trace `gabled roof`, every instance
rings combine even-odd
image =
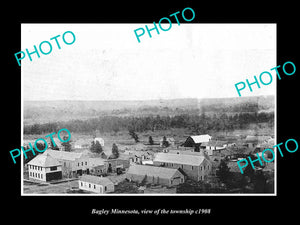
[[[80,181],[82,181],[94,184],[104,185],[104,186],[113,184],[113,182],[109,179],[105,177],[101,177],[89,175],[84,175],[80,177]]]
[[[212,137],[210,135],[206,134],[204,135],[190,136],[196,144],[205,142],[209,142]]]
[[[31,165],[44,167],[61,166],[61,165],[56,159],[52,157],[48,154],[47,153],[45,154],[40,154],[38,155],[26,164]]]
[[[167,179],[171,179],[177,172],[178,170],[179,174],[181,172],[177,169],[174,169],[170,168],[153,166],[139,165],[131,165],[128,170],[127,173],[127,174],[140,175],[144,176],[146,175],[149,177],[153,177],[151,176],[158,177]]]
[[[81,158],[84,155],[81,153],[72,152],[60,151],[47,149],[43,154],[47,154],[46,153],[50,155],[54,158],[59,160],[63,160],[74,161],[77,159]]]
[[[153,161],[156,162],[174,163],[179,164],[189,165],[198,166],[202,163],[205,158],[204,156],[193,155],[181,154],[162,153],[161,153],[157,153]]]

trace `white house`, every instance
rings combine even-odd
[[[226,150],[227,144],[227,142],[226,141],[214,140],[210,140],[209,142],[205,142],[201,144],[201,147],[206,150],[207,154],[209,155],[213,155],[217,152],[219,152],[219,154],[222,150]]]
[[[104,139],[97,137],[99,138],[94,138],[94,142],[95,144],[97,140],[103,148],[104,146]]]
[[[47,153],[45,154],[40,154],[38,155],[29,162],[27,164],[30,179],[33,179],[46,182],[53,180],[57,180],[62,178],[62,167],[59,161],[52,157],[48,154]]]
[[[102,194],[112,192],[114,192],[114,185],[112,181],[105,177],[100,177],[89,175],[84,175],[82,176],[81,176],[78,182],[79,182],[79,189],[80,189],[91,192]]]

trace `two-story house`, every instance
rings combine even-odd
[[[39,180],[40,181],[47,182],[53,180],[58,180],[62,178],[62,167],[59,161],[52,157],[48,154],[44,154],[40,154],[27,163],[28,170],[29,174],[29,179]]]

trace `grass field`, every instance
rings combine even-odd
[[[112,132],[108,133],[98,133],[97,136],[103,138],[105,143],[103,148],[105,153],[109,155],[111,152],[112,144],[115,143],[122,148],[133,148],[139,150],[146,147],[143,145],[148,143],[149,136],[152,136],[154,143],[159,144],[160,140],[165,136],[174,138],[177,144],[183,143],[189,135],[200,135],[193,132],[188,129],[179,128],[181,129],[158,130],[153,132],[151,131],[137,133],[140,143],[136,143],[133,138],[129,135],[128,131],[120,131],[116,133]],[[267,135],[274,136],[275,133],[273,129],[269,127],[265,127],[259,124],[253,124],[247,129],[242,129],[231,131],[225,132],[220,131],[218,132],[208,132],[214,139],[225,140],[230,142],[234,142],[240,140],[248,135]],[[89,134],[81,133],[75,133],[71,131],[71,142],[73,149],[77,142],[84,143],[90,145],[93,139],[93,135],[88,133]],[[35,140],[39,138],[44,138],[46,134],[41,135],[24,135],[24,144],[29,142],[33,145]],[[57,143],[60,143],[56,135],[53,140]],[[50,141],[50,138],[45,138],[49,141]]]

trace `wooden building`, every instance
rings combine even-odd
[[[212,137],[210,135],[206,134],[204,135],[199,135],[193,136],[189,136],[183,144],[184,147],[197,147],[201,146],[202,143],[208,142],[210,141]]]
[[[89,175],[84,175],[82,176],[81,176],[78,182],[79,182],[79,189],[87,191],[96,193],[101,194],[112,192],[114,192],[114,185],[112,181],[105,177],[101,177]]]
[[[211,174],[212,168],[212,164],[210,160],[209,161],[209,157],[202,153],[202,155],[177,154],[165,153],[157,153],[153,161],[153,165],[158,166],[163,166],[169,168],[179,169],[179,168],[190,178],[197,181],[204,180],[208,177],[207,176]]]
[[[39,180],[40,181],[47,182],[53,180],[57,180],[62,179],[62,167],[59,161],[52,157],[48,154],[47,153],[45,154],[40,154],[27,163],[29,175],[29,179]]]
[[[128,170],[125,177],[131,181],[141,182],[143,181],[146,183],[154,184],[158,184],[168,186],[173,186],[178,185],[182,183],[184,183],[185,179],[183,174],[177,169],[168,168],[164,167],[151,166],[141,165],[131,165]]]
[[[104,159],[100,158],[89,158],[89,161],[90,171],[89,171],[91,175],[100,176],[103,174],[107,173],[107,167]]]
[[[50,155],[58,161],[59,161],[62,167],[62,171],[63,177],[71,177],[84,174],[85,173],[89,174],[89,166],[88,161],[89,163],[88,157],[89,159],[88,155],[81,153],[71,152],[52,150],[48,149],[42,154],[48,154]]]

